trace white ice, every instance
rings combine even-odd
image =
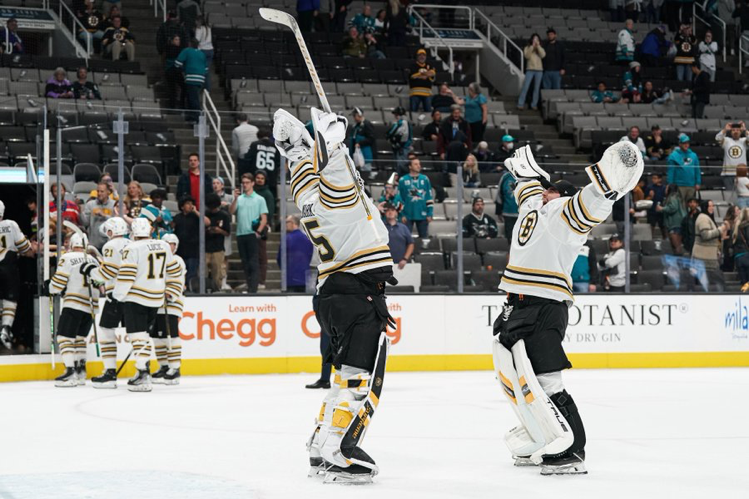
[[[326,485],[306,477],[308,469],[305,445],[324,392],[303,389],[315,375],[184,377],[178,387],[156,386],[152,393],[127,393],[122,380],[118,390],[94,390],[90,386],[62,389],[49,382],[0,384],[0,498],[27,499],[53,498],[202,499],[252,498],[305,499],[489,498],[506,499],[551,498],[588,499],[749,498],[749,484],[746,449],[749,444],[749,369],[572,370],[565,374],[565,384],[578,403],[588,431],[588,476],[541,477],[536,468],[514,468],[501,436],[517,422],[491,372],[387,373],[379,408],[363,446],[382,469],[371,486]]]

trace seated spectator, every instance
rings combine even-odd
[[[382,215],[385,216],[385,205],[388,204],[394,206],[399,215],[403,208],[403,202],[397,188],[397,180],[392,181],[388,180],[378,201],[378,208]]]
[[[102,10],[105,16],[110,16],[112,11],[114,8],[121,9],[121,0],[102,0]]]
[[[124,49],[128,61],[133,61],[135,56],[135,39],[128,29],[123,27],[121,17],[113,17],[111,26],[105,31],[102,41],[102,45],[105,55],[111,55],[112,60],[119,61]]]
[[[424,127],[422,134],[423,140],[428,141],[433,141],[435,142],[439,140],[439,130],[442,120],[441,111],[434,107],[431,114],[432,118],[432,121]]]
[[[515,138],[508,134],[505,134],[501,139],[502,142],[500,147],[497,152],[494,156],[494,161],[502,165],[504,164],[504,160],[510,157],[514,154],[514,146]]]
[[[359,33],[365,33],[374,31],[375,27],[375,19],[372,17],[371,6],[370,4],[364,4],[362,11],[354,16],[350,23],[351,26],[356,27]]]
[[[682,24],[679,32],[675,37],[674,41],[677,51],[674,59],[674,63],[676,67],[676,76],[679,81],[691,81],[690,67],[695,63],[697,52],[697,39],[692,33],[692,28],[691,24]]]
[[[0,28],[0,39],[3,43],[0,43],[0,54],[4,54],[8,55],[12,54],[21,55],[25,53],[25,50],[23,42],[17,33],[18,25],[17,19],[14,16],[8,19],[4,28]]]
[[[186,266],[186,272],[185,281],[188,286],[191,279],[196,276],[199,266],[199,244],[200,222],[199,213],[195,205],[195,201],[191,196],[186,196],[179,201],[179,208],[180,212],[174,217],[172,225],[173,225],[174,234],[179,238],[180,243],[178,249],[177,254],[183,258]]]
[[[704,40],[699,43],[698,48],[700,66],[702,70],[707,72],[710,76],[710,81],[715,82],[717,67],[715,54],[719,51],[718,43],[713,40],[713,35],[711,31],[707,30],[704,37]]]
[[[472,148],[471,129],[469,124],[462,116],[461,109],[459,105],[454,105],[449,115],[443,122],[440,128],[440,134],[438,144],[438,150],[441,159],[451,162],[463,162]],[[455,165],[450,165],[450,169],[454,174],[455,170]]]
[[[627,65],[634,60],[635,48],[635,40],[632,33],[634,25],[632,19],[627,19],[625,22],[625,27],[619,32],[615,55],[615,60],[620,63]]]
[[[641,99],[641,91],[643,90],[640,78],[641,64],[636,61],[632,61],[629,65],[629,70],[625,72],[623,77],[624,83],[622,90],[622,103],[639,103]]]
[[[300,225],[300,219],[298,215],[291,215],[286,218],[286,260],[285,264],[281,262],[281,253],[280,248],[277,257],[277,262],[280,268],[286,267],[286,287],[288,292],[303,293],[306,291],[307,274],[309,270],[313,252],[313,246],[306,234],[299,229]]]
[[[101,98],[98,86],[94,83],[87,80],[88,72],[85,67],[80,67],[77,72],[77,81],[72,85],[72,89],[75,99],[94,100],[100,100]]]
[[[370,31],[368,31],[363,34],[363,39],[366,45],[367,49],[367,57],[374,59],[384,59],[386,58],[383,47],[381,47],[378,38]]]
[[[120,7],[114,4],[109,12],[105,17],[103,25],[101,30],[107,30],[105,29],[112,25],[111,19],[118,16],[121,17],[121,26],[125,28],[129,29],[130,23],[129,18],[123,15],[122,15]]]
[[[596,253],[590,241],[586,241],[584,245],[581,247],[572,269],[571,274],[573,282],[573,291],[576,293],[592,293],[596,291],[596,284],[599,280]]]
[[[644,141],[640,135],[639,127],[635,126],[631,126],[629,130],[628,134],[620,138],[620,142],[628,141],[634,144],[640,151],[645,158],[647,152]]]
[[[47,80],[45,90],[45,96],[53,98],[73,98],[74,96],[71,83],[66,77],[66,72],[62,67],[58,67],[54,72],[52,76]]]
[[[138,181],[131,181],[128,185],[126,195],[124,199],[125,211],[124,219],[130,224],[132,223],[133,219],[139,217],[143,208],[150,204],[150,198],[144,194],[142,187]]]
[[[95,198],[87,201],[81,214],[81,218],[82,226],[87,229],[89,241],[95,247],[100,250],[107,241],[107,237],[99,230],[104,222],[115,215],[116,202],[110,198],[110,191],[107,182],[100,182],[97,186],[97,194]]]
[[[523,52],[525,60],[526,73],[522,88],[518,100],[518,109],[525,109],[527,94],[533,84],[533,91],[531,101],[531,108],[536,111],[540,94],[540,88],[543,76],[543,60],[546,55],[545,51],[541,44],[540,38],[538,34],[534,33],[530,38],[528,44],[524,47]]]
[[[364,58],[367,54],[368,48],[366,43],[359,33],[356,27],[353,26],[349,28],[348,35],[343,39],[342,46],[342,53],[343,57]]]
[[[479,187],[481,182],[478,161],[476,157],[472,154],[468,154],[463,166],[463,185],[468,188]]]
[[[442,83],[439,88],[438,94],[431,97],[431,104],[432,108],[443,113],[449,113],[453,105],[458,104],[460,99],[454,94],[447,83]]]
[[[640,96],[640,102],[647,104],[655,103],[656,104],[664,104],[671,100],[673,97],[671,90],[667,88],[661,91],[655,89],[651,81],[646,81]]]
[[[662,131],[659,125],[656,124],[651,127],[651,134],[645,138],[646,157],[654,161],[662,161],[666,159],[670,153],[671,145],[662,135]]]
[[[492,238],[496,238],[498,234],[498,229],[497,222],[491,217],[484,212],[484,200],[480,197],[475,197],[472,202],[472,211],[463,218],[462,225],[463,236],[486,239]]]
[[[89,55],[95,51],[95,44],[101,41],[104,35],[104,16],[95,6],[93,0],[85,0],[85,9],[77,20],[83,25],[83,29],[78,34],[78,39],[85,49],[90,42],[90,46]]]
[[[671,245],[674,250],[674,254],[679,255],[683,253],[682,244],[682,223],[687,214],[684,202],[680,195],[678,187],[674,184],[670,184],[667,188],[664,202],[660,205],[655,205],[655,210],[663,216],[663,223],[667,231]]]
[[[213,178],[212,182],[213,192],[215,194],[219,197],[222,209],[228,210],[234,198],[233,195],[225,190],[225,184],[223,178],[219,176]]]
[[[425,49],[421,48],[417,50],[416,59],[409,69],[409,83],[410,111],[415,112],[422,108],[426,112],[431,112],[432,85],[435,79],[436,73],[435,69],[427,62],[427,53]]]
[[[410,229],[405,225],[398,221],[398,211],[395,206],[390,203],[385,203],[384,207],[385,217],[385,224],[389,235],[388,244],[393,260],[393,262],[397,264],[399,269],[403,269],[410,260],[414,250],[414,240]]]
[[[606,89],[606,84],[601,80],[597,85],[597,90],[593,91],[591,95],[592,101],[596,103],[613,103],[618,101],[619,99],[614,95],[612,91]]]
[[[385,31],[386,9],[380,9],[377,13],[376,17],[374,21],[374,29],[376,35],[385,36]]]
[[[479,162],[479,172],[491,172],[494,168],[493,164],[494,158],[494,154],[489,148],[489,144],[485,141],[479,142],[477,147],[474,151],[473,154]]]
[[[192,203],[199,207],[202,195],[199,186],[200,166],[201,168],[200,160],[198,154],[193,153],[188,156],[188,171],[182,174],[178,180],[177,189],[177,199],[180,200],[189,195],[192,199]],[[212,177],[206,172],[204,175],[204,186],[203,193],[207,195],[208,193],[212,192]]]
[[[640,47],[643,64],[647,67],[657,67],[666,65],[668,51],[672,43],[666,39],[666,25],[659,25],[649,32],[643,41]]]
[[[152,238],[157,239],[161,239],[164,235],[172,232],[172,223],[173,219],[171,213],[163,204],[167,197],[167,192],[163,189],[156,189],[150,192],[150,203],[142,208],[140,212],[140,217],[144,217],[150,220],[153,229],[152,234]]]

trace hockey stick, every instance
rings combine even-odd
[[[96,316],[92,289],[90,280],[84,276],[84,279],[86,279],[87,285],[90,308],[90,312],[92,320],[94,336],[96,346],[96,350],[97,358],[101,358],[100,347],[98,340],[98,335],[96,323]]]
[[[326,113],[332,112],[324,90],[300,29],[295,18],[289,13],[274,9],[260,8],[258,13],[267,21],[283,25],[291,29],[297,42],[319,99],[321,106]],[[360,201],[364,207],[367,217],[378,241],[381,239],[375,227],[373,218],[363,192],[363,183],[350,161],[346,157],[346,163]],[[324,140],[319,132],[315,129],[316,154],[319,160],[327,158],[327,152],[324,145]]]

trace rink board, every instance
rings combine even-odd
[[[565,348],[576,368],[711,367],[749,366],[749,299],[740,295],[581,295],[571,308]],[[192,375],[318,372],[319,368],[319,326],[313,313],[310,296],[224,296],[187,298],[184,316],[180,324],[184,374]],[[387,332],[391,345],[388,370],[396,371],[491,370],[492,324],[501,310],[502,298],[497,295],[396,295],[388,297],[388,305],[397,327]],[[49,355],[0,357],[0,381],[49,379],[62,369],[59,359],[56,371],[51,370]],[[118,331],[118,358],[123,360],[130,348],[123,333]],[[92,334],[87,357],[91,360],[91,372],[99,373]],[[126,366],[122,373],[132,373],[132,366]]]

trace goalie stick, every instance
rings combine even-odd
[[[332,112],[324,90],[296,19],[289,13],[275,9],[265,8],[259,8],[259,14],[267,21],[283,25],[290,28],[297,42],[319,99],[321,106],[326,113]],[[346,163],[356,189],[359,200],[364,207],[371,227],[375,234],[378,241],[381,239],[374,225],[374,220],[364,195],[362,182],[351,162],[346,157]],[[315,129],[316,154],[319,163],[324,165],[327,160],[327,153],[324,140],[321,134]]]

